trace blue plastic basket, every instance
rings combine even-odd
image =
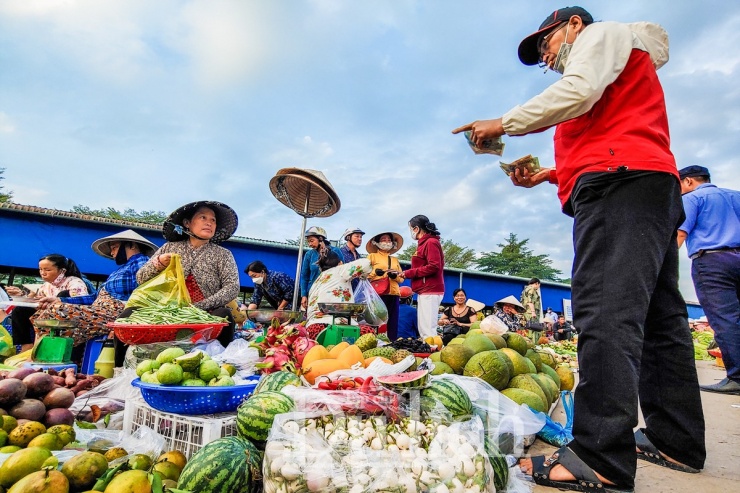
[[[137,378],[131,384],[140,388],[143,398],[149,406],[160,411],[188,415],[201,415],[228,412],[233,412],[255,389],[259,380],[259,375],[248,380],[250,384],[222,387],[188,387],[145,383]]]

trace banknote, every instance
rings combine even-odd
[[[500,137],[493,139],[487,139],[482,142],[481,148],[471,141],[471,131],[465,131],[464,134],[469,145],[475,154],[492,154],[502,156],[505,145]]]
[[[528,155],[511,162],[513,163],[508,163],[500,162],[500,167],[508,177],[512,173],[513,173],[516,168],[526,168],[530,174],[534,174],[540,170],[539,158]]]

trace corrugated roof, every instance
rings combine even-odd
[[[74,220],[100,223],[102,224],[115,225],[152,231],[161,231],[162,225],[134,221],[114,219],[60,210],[20,204],[9,202],[2,202],[0,205],[0,210],[6,210],[51,217],[61,217]],[[298,246],[287,243],[246,237],[233,235],[228,241],[233,241],[264,245],[279,248],[297,250]]]

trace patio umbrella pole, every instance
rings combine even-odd
[[[300,293],[300,278],[302,266],[302,262],[304,247],[305,234],[307,222],[307,218],[310,193],[310,186],[309,184],[304,207],[304,211],[302,225],[302,227],[299,238],[299,248],[295,282],[294,287],[294,291],[292,307],[292,311],[298,311],[298,300]]]

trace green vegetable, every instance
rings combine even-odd
[[[201,309],[193,306],[180,307],[176,305],[166,305],[162,306],[141,308],[134,311],[129,318],[116,319],[116,323],[124,324],[147,325],[177,325],[207,323],[226,322],[229,320],[220,317],[216,317]]]

